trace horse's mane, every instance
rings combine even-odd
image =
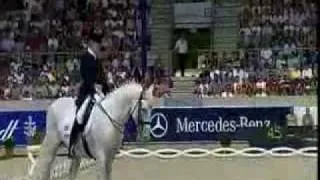
[[[103,100],[111,96],[116,96],[120,94],[117,94],[121,92],[121,95],[126,94],[124,93],[131,95],[131,94],[134,95],[133,93],[135,93],[135,92],[131,90],[126,90],[131,86],[137,88],[141,88],[141,84],[137,83],[133,81],[129,81],[131,82],[127,82],[116,88],[111,91],[112,92],[107,93],[107,94],[103,99]]]

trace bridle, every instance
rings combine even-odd
[[[144,122],[141,117],[142,102],[144,95],[146,91],[146,88],[143,87],[142,91],[140,93],[138,100],[133,107],[134,108],[130,108],[130,109],[128,112],[129,116],[130,114],[131,116],[138,107],[138,121],[137,128],[138,126],[138,131],[141,132],[143,131],[144,123]],[[105,100],[106,97],[105,97],[98,102],[97,101],[97,105],[102,112],[107,116],[112,124],[119,132],[123,134],[124,132],[124,128],[125,124],[122,124],[114,120],[101,104],[102,101]]]

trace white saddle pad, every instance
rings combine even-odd
[[[70,143],[70,137],[72,126],[73,126],[76,114],[75,113],[76,109],[75,105],[73,106],[72,106],[70,110],[73,113],[70,113],[70,116],[66,117],[59,123],[58,128],[59,131],[64,144],[67,146],[65,147],[69,147]],[[76,143],[76,154],[82,156],[87,156],[85,152],[82,144],[82,140],[81,140]],[[78,118],[80,115],[81,119],[80,121],[77,121],[81,124],[82,122],[82,117],[87,105],[88,105],[89,99],[90,98],[87,98],[80,108],[77,114]],[[84,136],[86,136],[92,124],[91,115],[90,113],[90,115],[87,123],[85,126],[84,132],[81,134]],[[95,98],[98,103],[100,101],[102,97],[97,95],[95,95]]]

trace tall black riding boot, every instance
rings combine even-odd
[[[70,135],[68,151],[68,156],[71,157],[72,157],[73,154],[74,156],[74,152],[72,152],[74,148],[73,147],[75,144],[77,140],[78,136],[79,129],[79,125],[76,118],[75,118],[73,126],[71,130]],[[76,116],[79,109],[81,106],[81,100],[83,99],[78,98],[76,101],[76,114],[75,112]]]
[[[73,149],[74,149],[73,147],[76,143],[78,137],[79,125],[76,119],[75,121],[70,134],[70,144],[68,149],[68,153],[69,157],[73,156],[74,154]]]

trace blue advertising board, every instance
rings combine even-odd
[[[215,107],[206,107],[204,108],[159,108],[153,109],[150,119],[150,135],[152,141],[195,141],[203,140],[207,141],[214,140],[218,140],[222,135],[227,136],[234,140],[250,140],[259,130],[276,126],[282,127],[286,126],[286,115],[290,113],[291,107],[225,107],[221,108]]]
[[[34,135],[36,131],[45,132],[46,128],[46,111],[0,111],[0,145],[9,138],[13,137],[17,145],[23,146],[28,144],[28,139],[31,139]],[[133,120],[129,120],[125,126],[125,141],[135,141],[136,137],[136,127]]]
[[[227,135],[234,140],[250,140],[259,130],[276,126],[282,127],[286,127],[286,115],[290,113],[291,107],[225,107],[221,108],[213,107],[191,108],[159,108],[153,109],[149,120],[150,126],[147,133],[150,131],[151,141],[196,141],[203,140],[207,141],[214,140],[218,140],[223,135]],[[29,138],[33,136],[36,131],[45,132],[46,124],[46,111],[14,111],[0,112],[0,144],[10,137],[14,137],[15,141],[17,145],[26,145]],[[133,120],[129,120],[125,126],[125,141],[136,141],[137,131]]]
[[[9,138],[13,137],[17,145],[26,145],[27,143],[28,137],[32,137],[34,135],[36,131],[40,131],[45,132],[45,124],[46,112],[44,111],[15,111],[1,112],[0,110],[0,144],[2,143]]]

